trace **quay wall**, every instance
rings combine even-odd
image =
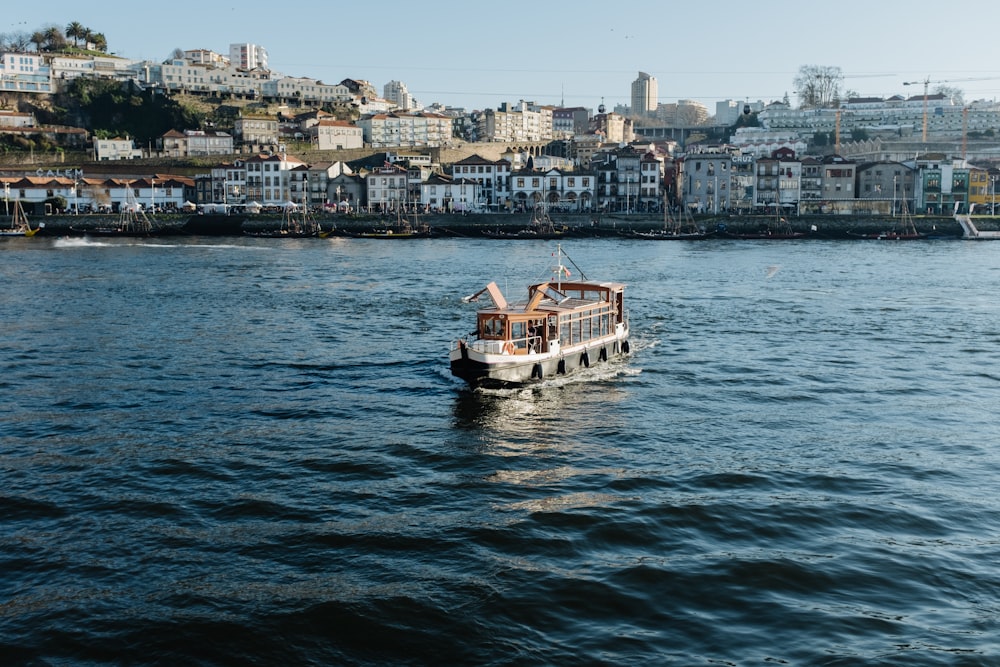
[[[527,228],[531,219],[529,214],[493,213],[489,214],[445,214],[420,216],[419,222],[427,224],[441,236],[471,237],[484,236],[496,231],[514,232]],[[807,237],[821,239],[849,239],[893,229],[902,221],[897,217],[802,216],[787,218],[794,231],[807,233]],[[260,229],[277,228],[282,220],[280,215],[211,216],[176,214],[156,216],[153,220],[155,226],[184,232],[215,234],[239,234],[241,229]],[[600,216],[563,214],[551,216],[555,225],[566,229],[570,236],[617,236],[632,231],[643,232],[663,228],[662,217],[642,215],[608,215]],[[31,217],[32,225],[43,221],[42,235],[70,235],[117,224],[117,217],[110,215],[52,215]],[[698,216],[694,223],[707,231],[724,231],[737,234],[756,231],[773,222],[773,216]],[[324,229],[335,228],[350,231],[363,231],[391,224],[395,219],[374,215],[329,215],[315,217]],[[918,232],[941,237],[961,237],[962,231],[958,223],[950,217],[919,216],[913,219]],[[1000,231],[1000,217],[978,216],[973,219],[981,231]]]

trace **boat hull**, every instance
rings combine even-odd
[[[454,345],[450,353],[450,366],[452,374],[468,383],[471,387],[494,388],[518,387],[538,383],[548,379],[570,375],[581,370],[623,358],[630,354],[628,329],[621,333],[589,341],[585,344],[562,349],[555,353],[508,354],[486,354],[478,352],[464,341],[460,341]]]
[[[197,235],[218,236],[241,235],[243,231],[243,225],[246,220],[243,216],[216,214],[193,215],[180,229],[184,234]]]

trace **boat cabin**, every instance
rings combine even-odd
[[[478,311],[476,336],[490,354],[510,354],[547,353],[556,348],[566,348],[615,333],[616,325],[624,322],[623,296],[624,284],[590,281],[563,281],[558,283],[546,282],[530,286],[528,302],[510,306],[494,282],[486,287],[495,307]]]

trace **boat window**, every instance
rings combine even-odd
[[[480,321],[480,335],[483,337],[502,337],[504,334],[504,321],[496,317],[483,317]]]
[[[513,321],[511,324],[511,339],[514,343],[516,347],[521,348],[525,347],[527,343],[528,329],[528,322],[522,321]]]

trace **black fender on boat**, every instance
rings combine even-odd
[[[588,352],[584,351],[581,355],[580,360],[580,364],[585,367],[589,369],[590,361]]]
[[[564,358],[561,358],[558,360],[556,373],[562,375],[566,374],[566,362]]]

